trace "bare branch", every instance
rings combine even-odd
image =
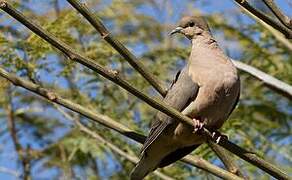
[[[247,177],[243,175],[243,174],[233,160],[233,159],[228,153],[225,149],[215,143],[211,141],[209,141],[207,142],[213,151],[214,151],[224,164],[228,171],[241,177],[245,179],[249,179]]]
[[[282,12],[279,7],[275,4],[274,0],[263,0],[264,2],[267,6],[274,14],[287,28],[292,29],[292,21],[289,17],[282,13]]]
[[[242,7],[240,8],[248,15],[254,19],[269,31],[270,31],[270,33],[274,36],[277,41],[281,43],[288,49],[292,51],[292,43],[288,40],[290,39],[286,39],[284,35],[276,29],[265,22],[261,19],[256,16],[246,9]]]
[[[259,70],[258,69],[248,65],[236,60],[232,60],[236,67],[243,71],[248,73],[255,77],[261,81],[267,86],[272,89],[283,95],[289,99],[292,100],[292,86],[281,81],[277,79],[272,76],[265,73]]]
[[[106,127],[118,132],[123,135],[139,143],[143,144],[146,138],[145,136],[137,133],[133,131],[127,127],[113,120],[109,117],[104,115],[98,114],[68,100],[64,99],[55,93],[48,90],[33,83],[18,77],[13,74],[9,73],[0,67],[0,76],[8,80],[13,84],[20,87],[24,88],[31,92],[43,97],[49,101],[60,105],[64,107],[80,114],[93,121],[101,124]],[[181,160],[196,167],[207,171],[213,174],[218,177],[226,179],[235,180],[241,180],[243,179],[210,163],[197,156],[188,155]]]
[[[193,125],[192,120],[175,109],[159,100],[154,99],[150,97],[146,94],[138,90],[132,86],[120,76],[117,72],[107,68],[103,67],[95,62],[94,60],[87,58],[73,50],[67,45],[59,40],[55,37],[51,35],[40,27],[36,25],[5,1],[1,0],[0,3],[0,8],[25,25],[34,32],[40,36],[55,47],[57,48],[70,57],[70,59],[80,63],[100,74],[106,78],[112,81],[134,95],[139,98],[152,107],[166,114],[171,117],[181,121],[190,125]],[[278,168],[272,164],[257,156],[253,153],[251,153],[239,147],[231,142],[227,140],[223,140],[218,144],[245,160],[255,165],[268,173],[273,176],[277,178],[288,179],[289,177],[286,173]],[[52,101],[57,102],[57,98],[53,95],[49,96],[48,92],[45,92],[42,96],[47,97]],[[211,133],[208,129],[204,128],[203,132],[208,138],[212,137]],[[4,72],[3,77],[7,76],[7,72]]]
[[[11,135],[15,150],[17,152],[18,156],[19,159],[22,165],[23,170],[22,177],[25,180],[29,180],[30,178],[30,161],[28,153],[29,151],[22,147],[17,136],[17,132],[15,124],[15,117],[13,108],[12,103],[11,95],[8,95],[9,99],[9,100],[8,104],[6,108],[7,118],[7,123],[8,129]]]
[[[147,70],[141,61],[140,61],[120,42],[108,31],[99,18],[96,14],[92,13],[88,7],[83,3],[81,3],[77,0],[67,0],[70,4],[84,16],[96,30],[98,32],[99,32],[103,39],[110,44],[113,48],[119,52],[122,57],[135,69],[157,90],[162,96],[166,96],[166,88],[162,86],[162,84],[151,72]]]
[[[236,3],[247,10],[251,13],[265,22],[279,31],[283,33],[286,37],[286,38],[291,39],[292,37],[292,30],[291,30],[285,26],[281,24],[281,23],[274,20],[270,17],[266,15],[260,11],[250,5],[247,1],[248,0],[235,0]]]
[[[201,157],[196,155],[191,155],[193,156],[188,155],[183,158],[183,162],[187,163],[191,165],[193,164],[197,164],[200,165],[199,168],[203,169],[208,172],[213,174],[215,173],[221,176],[217,176],[223,178],[221,179],[239,180],[239,179],[243,180],[244,179],[240,177],[233,174],[232,173],[225,170],[221,171],[223,170],[219,168],[218,167],[213,165]],[[196,167],[198,167],[197,165]]]

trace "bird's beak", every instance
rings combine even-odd
[[[168,34],[171,35],[172,35],[176,33],[180,33],[182,32],[180,31],[184,29],[181,27],[177,27]]]

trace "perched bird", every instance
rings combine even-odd
[[[207,139],[198,131],[203,126],[211,131],[215,131],[220,128],[231,113],[235,107],[238,101],[240,92],[240,82],[236,68],[220,48],[212,36],[209,28],[206,22],[202,17],[196,16],[186,16],[181,19],[178,27],[173,30],[170,34],[181,33],[191,41],[192,46],[191,53],[186,66],[177,75],[166,96],[163,101],[194,120],[194,126],[183,123],[164,114],[165,113],[158,112],[151,126],[150,132],[142,148],[142,157],[132,172],[131,177],[132,180],[138,180],[142,179],[149,173],[157,168],[162,168],[180,159],[191,152]]]

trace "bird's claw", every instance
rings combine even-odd
[[[194,127],[193,133],[195,133],[203,129],[204,125],[204,123],[199,120],[195,119],[193,119],[193,123]]]
[[[219,144],[220,140],[224,139],[228,140],[228,137],[227,136],[222,134],[218,131],[214,131],[212,134],[212,139],[218,144]]]

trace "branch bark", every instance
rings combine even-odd
[[[37,85],[33,83],[18,77],[13,74],[9,73],[0,67],[0,76],[8,80],[13,84],[20,87],[24,88],[31,92],[43,97],[49,101],[55,103],[64,107],[80,114],[92,121],[99,123],[106,127],[111,129],[139,143],[143,144],[146,138],[145,136],[137,133],[125,126],[113,120],[107,116],[95,113],[83,107],[68,100],[64,99],[55,93]],[[235,180],[241,180],[243,179],[212,164],[205,160],[196,156],[188,155],[181,160],[184,162],[186,162],[191,165],[204,170],[211,173],[216,176],[224,179]]]
[[[12,104],[11,95],[8,95],[9,100],[8,104],[6,108],[7,118],[7,123],[8,129],[11,135],[13,144],[16,152],[17,152],[18,156],[19,159],[22,165],[23,172],[22,174],[22,178],[25,180],[29,180],[30,178],[30,161],[28,153],[30,151],[22,147],[17,136],[17,132],[15,124],[15,117]]]
[[[90,11],[88,7],[83,3],[81,3],[77,0],[67,0],[71,5],[83,15],[96,30],[106,42],[112,46],[125,60],[147,80],[162,96],[165,96],[167,92],[167,88],[163,87],[161,82],[149,71],[145,67],[141,61],[140,61],[119,41],[109,32],[97,15]]]
[[[279,93],[291,100],[292,100],[292,86],[281,81],[276,78],[261,71],[256,68],[236,60],[232,60],[232,61],[238,69],[239,69],[250,74],[254,77],[258,79],[263,82],[266,86]]]
[[[235,0],[236,3],[247,10],[251,13],[265,22],[276,29],[282,33],[287,37],[285,38],[291,39],[292,37],[292,30],[291,30],[279,22],[278,22],[274,20],[270,17],[266,15],[257,9],[253,7],[249,4],[247,0]]]
[[[275,0],[263,0],[266,5],[273,13],[287,28],[292,29],[292,20],[287,16],[283,13],[282,12],[279,7],[278,7],[274,1]]]
[[[245,178],[243,179],[248,179],[247,177],[243,175],[243,174],[240,170],[238,166],[234,163],[233,159],[228,153],[225,149],[215,143],[211,141],[208,141],[208,144],[211,148],[217,155],[221,160],[229,172],[230,172],[239,176],[240,177]]]
[[[119,76],[118,72],[101,66],[91,59],[87,58],[73,50],[67,45],[37,25],[32,22],[8,3],[6,1],[0,0],[0,8],[9,14],[45,40],[61,51],[65,54],[72,60],[80,63],[96,72],[115,83],[126,90],[145,102],[152,107],[164,113],[173,118],[181,121],[192,126],[193,125],[192,120],[175,109],[159,100],[154,99],[150,97],[146,94],[138,90],[132,86],[120,76]],[[287,173],[261,158],[252,153],[250,153],[227,140],[223,140],[218,144],[245,160],[255,165],[266,172],[275,177],[283,179],[288,179],[289,177]],[[212,135],[208,129],[204,128],[203,132],[207,137],[211,139]],[[53,96],[51,98],[54,103],[57,99]]]
[[[284,35],[276,29],[271,26],[259,18],[255,16],[255,15],[251,13],[247,10],[243,8],[242,9],[244,12],[245,10],[245,13],[254,19],[269,31],[270,31],[270,33],[274,36],[276,40],[284,45],[288,50],[292,51],[292,44],[289,39],[286,39]]]

